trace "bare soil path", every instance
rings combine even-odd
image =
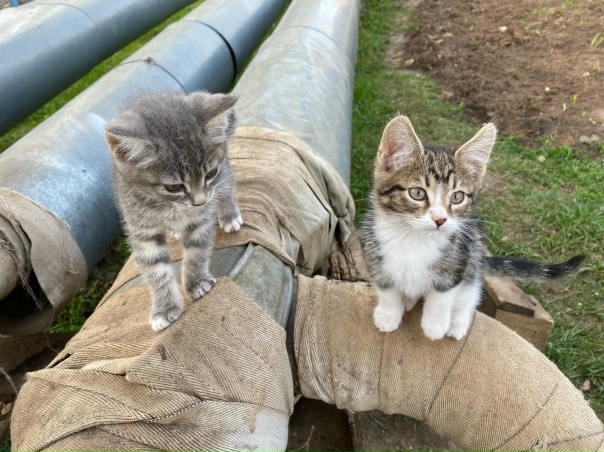
[[[533,0],[520,2],[513,0],[433,0],[420,2],[417,7],[419,26],[407,40],[398,40],[398,48],[391,49],[399,56],[398,64],[408,69],[420,70],[430,75],[442,88],[442,95],[477,119],[484,121],[494,119],[504,134],[515,136],[528,145],[551,144],[589,147],[604,142],[604,2],[600,0]]]

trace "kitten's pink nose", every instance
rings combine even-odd
[[[442,226],[447,220],[446,218],[435,218],[434,221],[438,227]]]

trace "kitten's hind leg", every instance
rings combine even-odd
[[[183,309],[183,301],[171,264],[171,258],[164,234],[160,233],[139,233],[130,235],[130,243],[133,255],[141,271],[142,276],[150,287],[152,296],[152,306],[149,321],[153,331],[163,330],[180,317]]]
[[[376,288],[378,303],[374,311],[374,322],[377,328],[383,332],[390,332],[396,330],[401,323],[405,308],[404,306],[401,292],[393,288],[382,289],[380,288]]]
[[[447,336],[452,337],[458,340],[462,339],[467,333],[472,322],[475,310],[480,302],[482,294],[482,285],[479,280],[469,284],[465,284],[458,292],[457,298],[454,302],[452,313],[451,324],[446,334]]]
[[[194,301],[199,299],[213,288],[216,282],[209,271],[209,267],[214,235],[214,226],[211,221],[207,221],[183,232],[184,261],[183,278],[183,284],[189,297]]]
[[[236,201],[235,192],[235,184],[228,160],[225,162],[221,181],[220,185],[217,189],[217,206],[218,222],[221,229],[228,233],[238,231],[243,223],[243,219],[239,208]]]

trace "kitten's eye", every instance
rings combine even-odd
[[[421,188],[417,187],[414,187],[409,189],[409,193],[412,199],[419,201],[421,201],[427,199],[427,195],[425,190]]]
[[[461,203],[464,199],[465,195],[462,191],[457,191],[451,195],[451,201],[453,204],[457,204]]]
[[[184,189],[184,185],[182,184],[165,184],[164,186],[165,190],[171,193],[174,193],[185,190]]]
[[[217,174],[218,173],[218,169],[216,168],[214,168],[206,174],[206,180],[210,180],[214,178]]]

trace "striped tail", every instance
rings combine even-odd
[[[570,275],[576,272],[586,257],[580,254],[563,263],[557,264],[546,264],[506,258],[485,256],[482,261],[484,269],[487,273],[501,276],[506,276],[518,279],[538,281],[545,281]]]

